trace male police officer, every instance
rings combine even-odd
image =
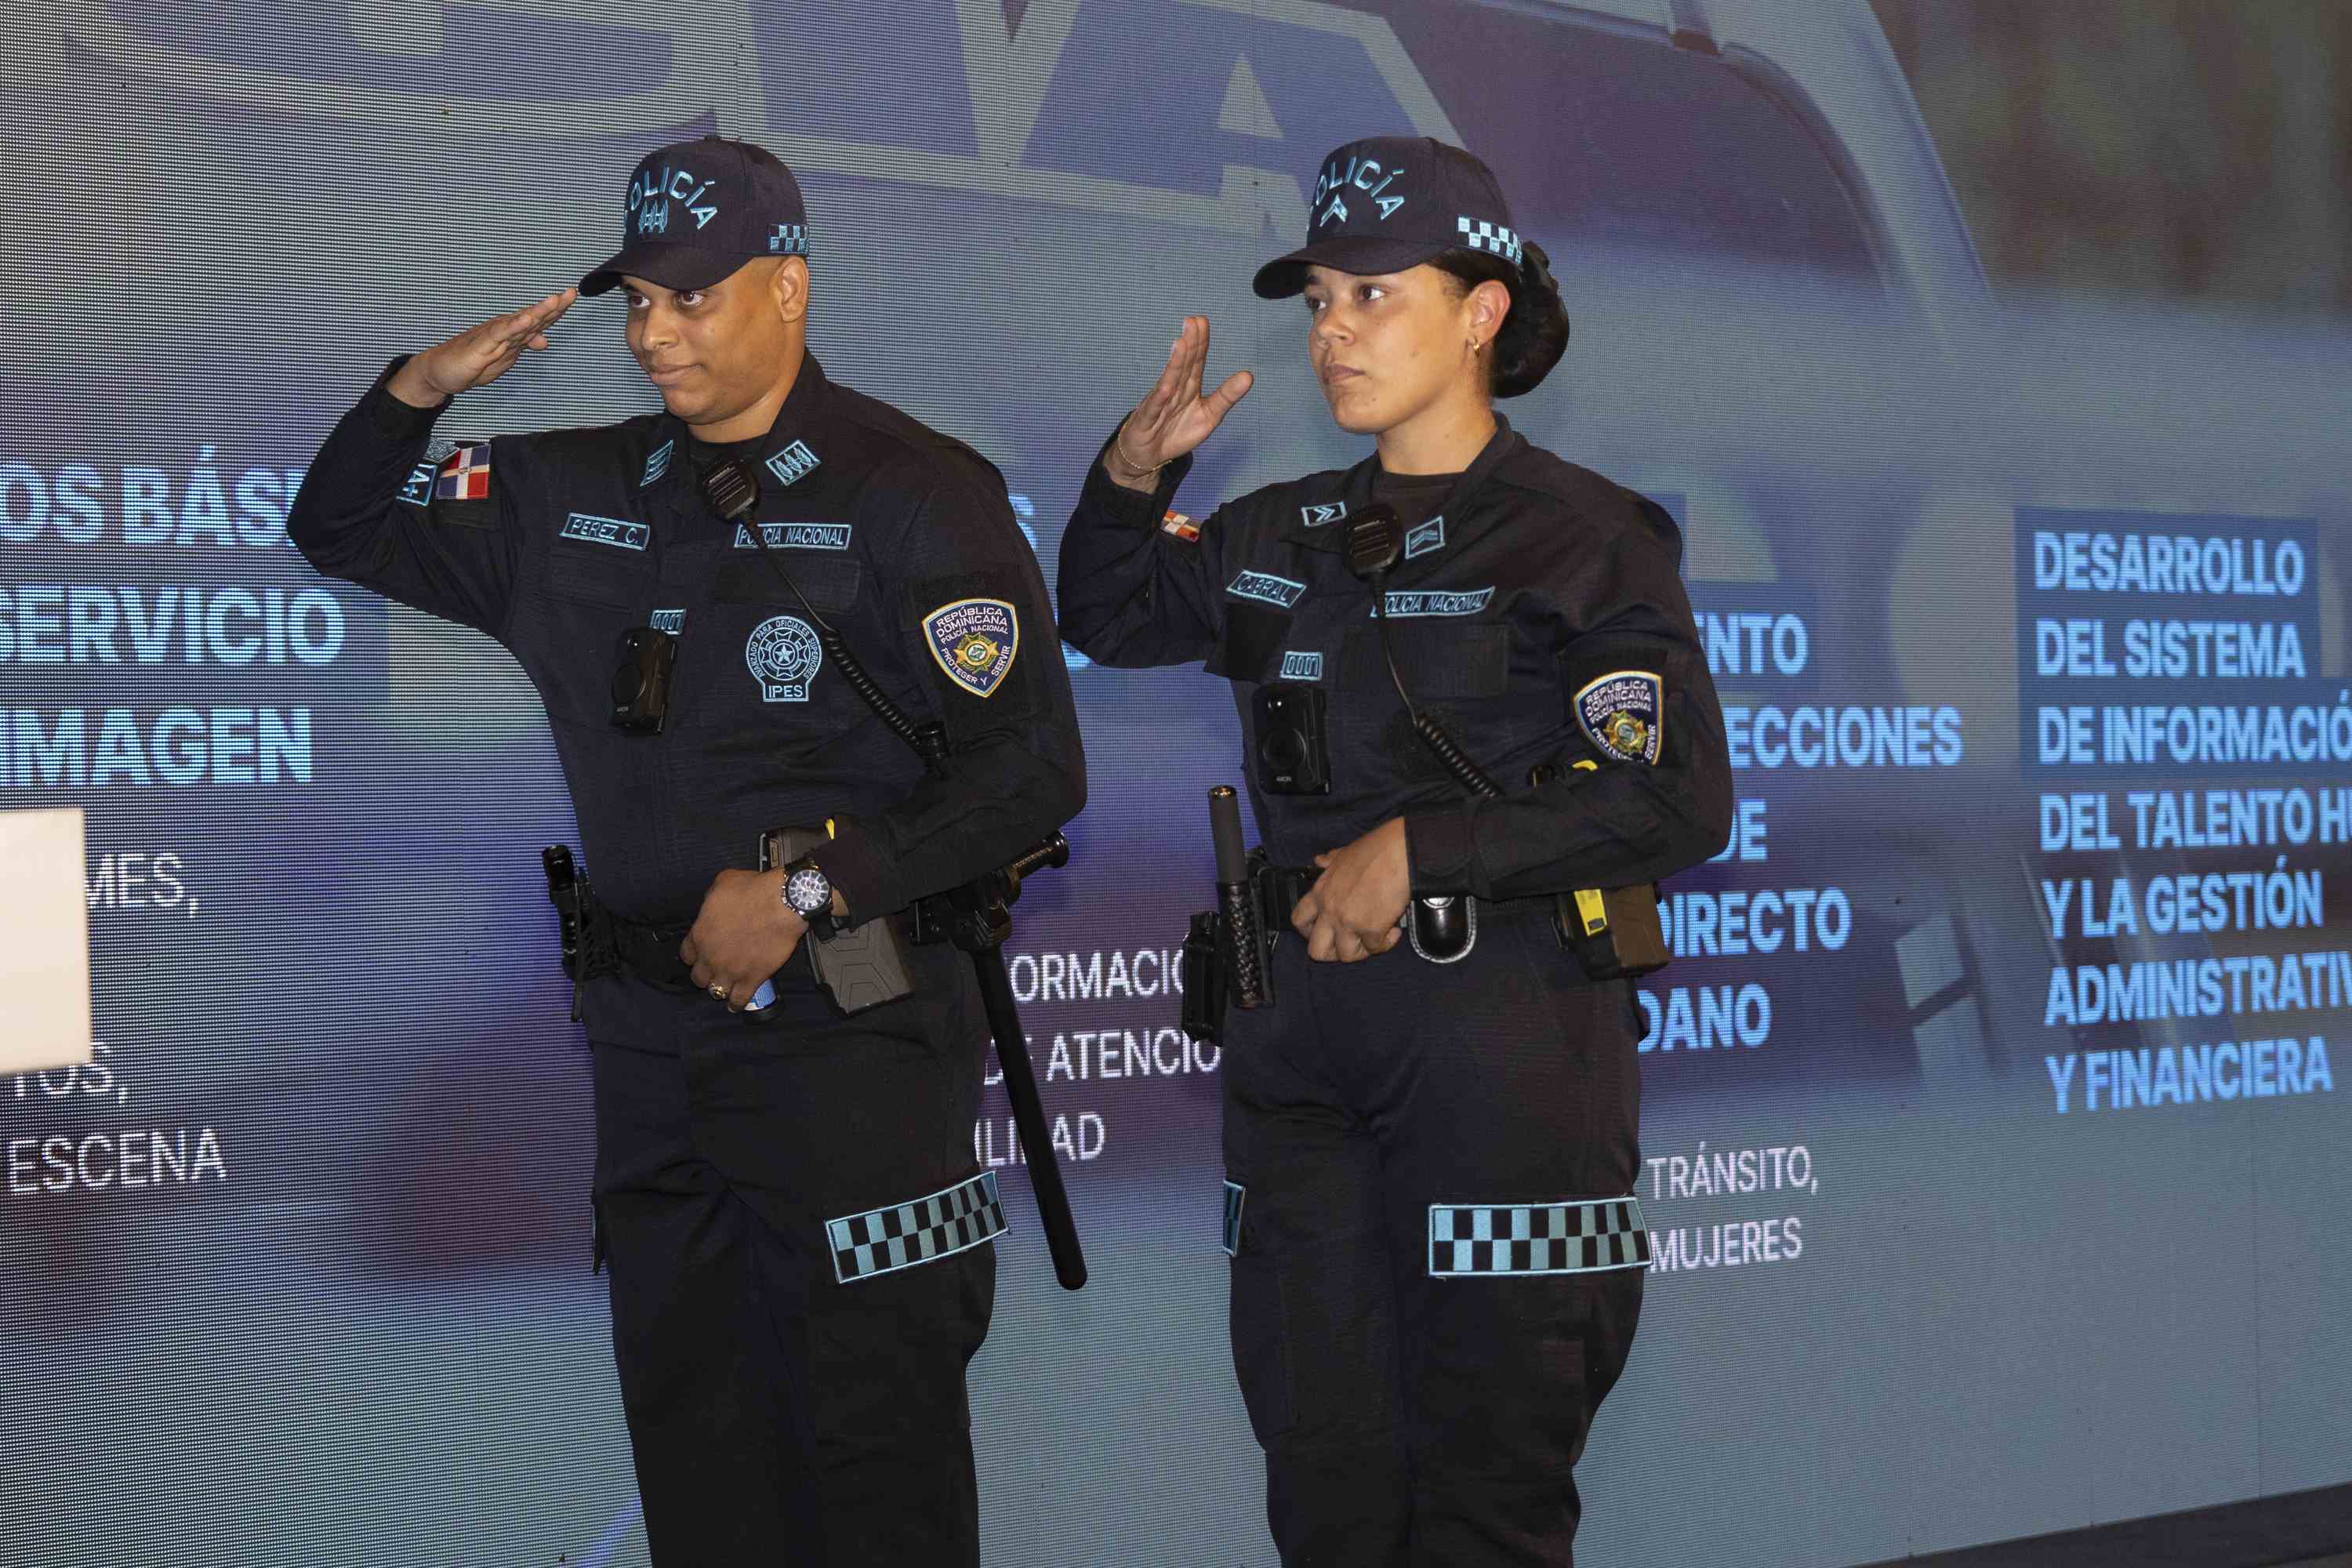
[[[988,1329],[1002,1208],[971,1146],[986,1032],[970,965],[944,944],[909,949],[910,995],[845,1016],[794,955],[814,922],[902,920],[911,902],[1002,865],[1078,811],[1085,795],[1080,744],[1045,587],[995,468],[971,450],[828,378],[803,345],[811,288],[806,212],[792,173],[760,148],[711,136],[648,155],[628,181],[622,249],[578,290],[625,289],[628,343],[667,409],[604,428],[433,443],[446,400],[503,374],[574,301],[570,289],[394,363],[337,427],[309,472],[288,531],[318,567],[486,632],[509,648],[536,684],[551,719],[598,896],[596,946],[621,962],[589,966],[576,992],[592,1045],[598,1145],[595,1191],[622,1385],[650,1542],[659,1563],[976,1563],[977,1513],[963,1370]],[[813,616],[823,617],[899,708],[946,726],[951,756],[931,773],[826,658]],[[700,477],[733,458],[758,477],[757,510],[727,523],[703,500]],[[791,868],[746,869],[766,829],[830,824],[834,837]],[[633,711],[619,710],[614,649],[634,628],[635,645],[676,653],[632,671]],[[737,1015],[773,983],[772,1027]]]

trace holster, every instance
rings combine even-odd
[[[1589,979],[1634,978],[1655,972],[1671,962],[1657,911],[1658,893],[1654,882],[1605,889],[1586,889],[1555,895],[1555,930],[1561,945],[1575,955]]]
[[[1195,1039],[1220,1044],[1226,1009],[1229,1004],[1230,973],[1222,935],[1223,922],[1221,911],[1212,910],[1193,914],[1181,951],[1181,980],[1182,994],[1180,1023],[1186,1034]]]
[[[656,988],[682,992],[694,990],[688,968],[677,952],[688,927],[654,926],[626,920],[606,908],[594,896],[588,876],[578,867],[568,847],[558,845],[542,851],[551,900],[558,911],[562,968],[574,985],[572,1021],[580,1021],[577,988],[583,983],[625,968]]]
[[[1671,960],[1657,911],[1658,890],[1654,882],[1608,889],[1583,889],[1554,895],[1554,930],[1560,945],[1575,955],[1589,979],[1639,978],[1664,967]],[[1592,772],[1597,766],[1591,759],[1579,759],[1563,769],[1558,763],[1537,764],[1528,773],[1529,787],[1538,787],[1567,772]]]
[[[794,956],[805,953],[817,981],[845,1014],[854,1014],[908,994],[913,991],[900,918],[885,915],[845,928],[825,921],[825,929],[812,928]],[[759,868],[763,871],[789,864],[827,842],[831,837],[824,828],[779,828],[761,836]]]
[[[1218,908],[1193,915],[1181,952],[1184,994],[1182,1020],[1188,1035],[1217,1042],[1227,1006],[1253,1009],[1274,1005],[1273,959],[1276,938],[1287,927],[1289,910],[1319,874],[1316,869],[1273,867],[1262,847],[1249,851],[1242,882],[1218,885]]]

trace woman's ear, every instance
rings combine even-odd
[[[1469,292],[1468,299],[1472,308],[1471,324],[1480,343],[1492,343],[1501,330],[1511,307],[1510,294],[1507,286],[1498,280],[1487,279],[1480,282]]]

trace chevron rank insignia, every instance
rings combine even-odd
[[[921,624],[929,648],[939,666],[959,687],[976,697],[988,698],[1000,687],[1016,658],[1019,637],[1017,613],[1010,604],[999,599],[976,597],[957,600],[942,605],[923,617]]]
[[[1648,671],[1622,670],[1601,675],[1576,691],[1572,704],[1579,729],[1607,756],[1619,761],[1656,763],[1662,749],[1664,689],[1662,677]]]

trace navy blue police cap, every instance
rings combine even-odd
[[[631,174],[625,199],[622,248],[582,280],[581,292],[592,296],[605,292],[631,275],[676,291],[710,287],[761,256],[808,255],[806,213],[801,191],[792,172],[774,155],[753,144],[712,135],[660,149],[646,157]]]
[[[1307,244],[1261,267],[1253,282],[1260,298],[1279,299],[1301,292],[1307,266],[1318,265],[1358,276],[1401,272],[1454,248],[1485,251],[1518,266],[1523,247],[1498,182],[1484,163],[1460,148],[1429,138],[1375,137],[1351,142],[1332,152],[1322,163],[1311,197]]]

